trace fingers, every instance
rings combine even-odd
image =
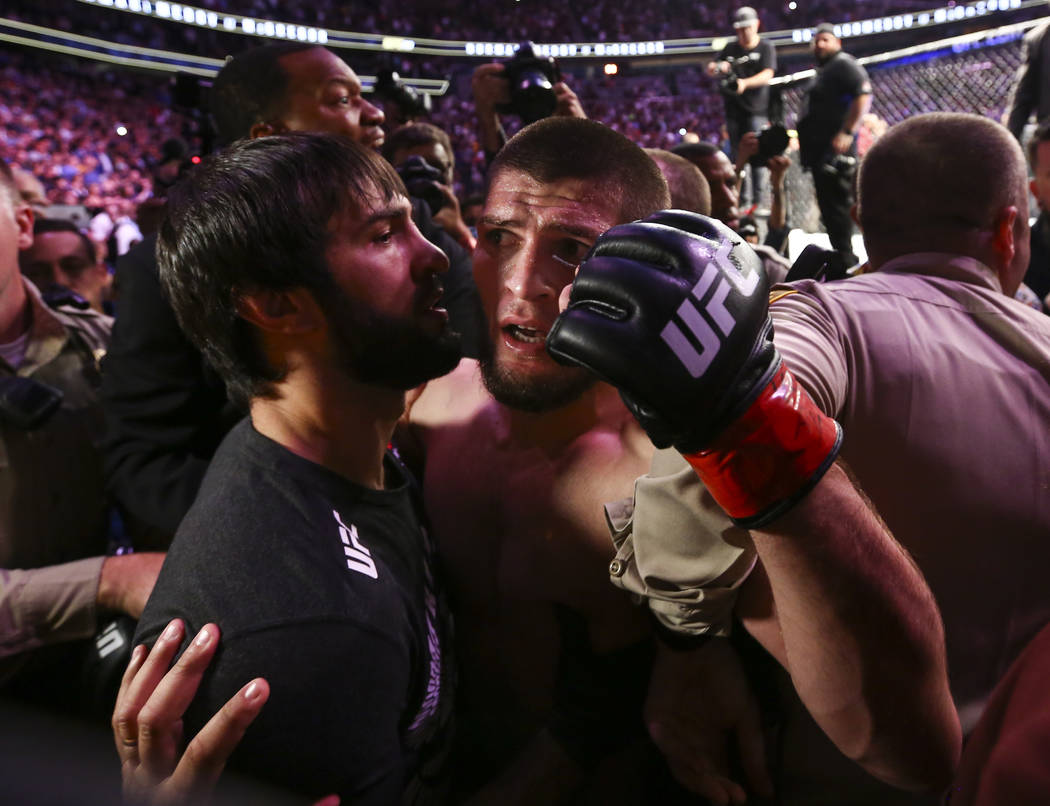
[[[171,779],[171,788],[187,797],[208,794],[218,779],[230,755],[239,743],[248,727],[255,719],[268,699],[270,691],[267,681],[261,678],[257,678],[246,685],[225,704],[221,710],[210,719],[188,746]]]
[[[139,760],[139,740],[138,717],[144,705],[166,672],[182,640],[185,627],[179,618],[170,622],[147,655],[144,647],[136,650],[122,681],[111,722],[118,752],[123,762]]]
[[[124,710],[121,706],[128,696],[129,689],[147,657],[147,648],[143,645],[139,645],[134,648],[128,666],[123,675],[117,697],[111,724],[113,736],[118,754],[122,761],[133,754],[137,760],[137,731],[132,723],[132,730],[128,731],[129,721],[123,716]]]
[[[177,744],[180,737],[182,716],[195,695],[201,679],[218,646],[219,630],[213,623],[203,627],[171,670],[166,673],[149,696],[138,717],[140,760],[149,776],[159,778],[169,774],[178,750]]]

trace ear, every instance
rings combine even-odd
[[[1026,215],[1025,211],[1021,213],[1015,205],[1007,205],[1000,210],[993,226],[991,245],[994,255],[995,263],[992,267],[998,276],[1004,291],[1012,295],[1018,284],[1014,281],[1021,279],[1014,277],[1014,261],[1018,248],[1016,227],[1019,215]]]
[[[234,305],[239,316],[267,333],[287,335],[307,334],[325,328],[326,322],[323,313],[313,295],[306,288],[296,287],[285,291],[261,290],[240,293]]]
[[[1012,204],[1000,210],[995,220],[992,243],[996,253],[1004,262],[1009,263],[1013,258],[1016,251],[1015,234],[1014,226],[1019,214],[1018,208]]]
[[[17,243],[19,251],[27,249],[33,244],[33,232],[35,215],[33,209],[28,205],[24,204],[20,204],[14,208],[14,216],[18,230],[17,239]]]
[[[282,121],[267,121],[253,124],[249,132],[250,139],[279,134],[289,131]]]

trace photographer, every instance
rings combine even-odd
[[[411,196],[422,199],[426,203],[435,223],[467,250],[474,250],[475,239],[461,214],[459,201],[453,189],[454,173],[454,156],[448,134],[434,124],[419,122],[403,126],[393,132],[384,143],[381,154],[396,168]]]
[[[847,266],[854,266],[858,261],[851,248],[853,226],[850,211],[853,201],[853,182],[857,162],[856,133],[871,104],[871,86],[866,72],[853,57],[843,52],[841,41],[830,24],[824,23],[817,26],[812,48],[817,65],[815,77],[806,94],[805,110],[798,122],[801,163],[812,171],[816,195],[822,219],[833,248],[843,256]]]
[[[507,138],[499,118],[500,112],[520,115],[523,126],[550,115],[583,118],[587,117],[575,92],[562,79],[556,63],[552,58],[541,59],[535,55],[531,44],[525,43],[508,62],[483,64],[476,68],[472,77],[472,89],[479,126],[479,139],[489,163],[502,147]],[[516,91],[512,93],[512,77]]]
[[[773,77],[777,66],[775,49],[771,43],[761,39],[758,33],[760,23],[756,11],[746,6],[737,10],[734,15],[735,42],[731,42],[724,47],[715,61],[709,62],[705,68],[708,75],[721,77],[721,89],[724,101],[726,124],[732,156],[736,156],[741,139],[746,132],[759,132],[769,124],[769,82]],[[758,203],[762,183],[760,172],[753,172],[751,202]]]

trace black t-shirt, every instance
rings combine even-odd
[[[206,622],[217,622],[223,634],[217,656],[186,716],[186,735],[193,735],[237,690],[256,675],[268,678],[272,695],[233,758],[234,766],[315,799],[334,792],[353,804],[440,803],[446,786],[454,681],[448,612],[434,579],[432,546],[422,524],[416,489],[399,463],[387,457],[387,490],[368,490],[296,455],[256,432],[247,419],[230,431],[214,458],[195,502],[180,527],[139,626],[136,642],[152,643],[172,617],[185,619],[189,641]]]
[[[800,155],[803,165],[810,166],[818,164],[825,156],[836,133],[842,130],[849,108],[856,97],[871,93],[871,86],[865,69],[849,54],[839,51],[822,65],[817,67],[816,75],[807,89],[804,111],[799,120]]]
[[[777,66],[775,47],[768,41],[760,38],[757,45],[751,49],[745,49],[736,39],[725,46],[719,55],[719,60],[740,59],[747,57],[747,61],[738,61],[733,68],[736,75],[740,78],[749,78],[766,69],[772,69],[775,73]],[[769,103],[769,84],[750,89],[739,95],[725,95],[727,111],[735,111],[751,115],[767,115]]]

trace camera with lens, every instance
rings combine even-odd
[[[397,105],[404,120],[411,120],[415,118],[426,116],[431,110],[431,97],[407,85],[402,81],[398,73],[390,68],[385,68],[378,71],[373,90],[374,95],[385,100],[391,101]]]
[[[748,63],[759,57],[748,54],[740,57],[726,57],[725,60],[729,65],[729,69],[722,73],[719,83],[719,90],[723,95],[737,96],[737,83],[740,77],[737,72],[737,67]]]
[[[514,56],[503,63],[506,78],[509,85],[510,99],[509,103],[498,106],[498,112],[518,115],[526,125],[550,116],[555,112],[556,100],[553,85],[561,80],[561,74],[556,61],[553,57],[536,56],[534,45],[530,41],[521,44]]]
[[[779,124],[771,124],[758,135],[758,151],[750,157],[749,164],[753,167],[765,167],[771,158],[783,154],[789,145],[789,136],[785,127]]]
[[[439,186],[444,178],[439,168],[430,165],[422,156],[412,156],[396,168],[403,181],[410,196],[421,199],[425,202],[432,216],[442,209],[446,202],[446,197]]]

